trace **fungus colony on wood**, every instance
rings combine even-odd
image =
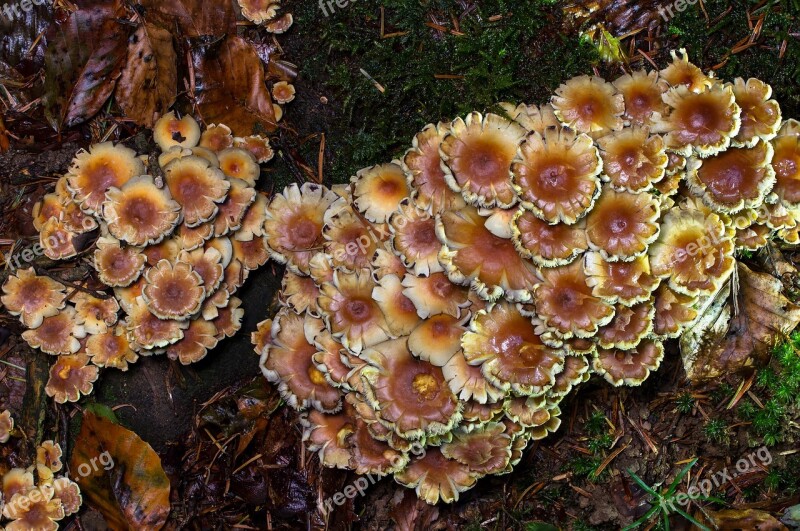
[[[756,79],[721,82],[689,62],[682,50],[662,72],[635,71],[610,83],[598,77],[580,76],[565,82],[545,106],[500,104],[506,115],[476,113],[422,129],[402,159],[358,171],[349,186],[292,185],[274,197],[267,208],[265,230],[270,257],[286,266],[278,314],[260,324],[252,336],[263,372],[290,405],[302,412],[306,440],[325,466],[393,477],[430,503],[451,502],[483,476],[511,472],[529,441],[544,438],[559,427],[560,401],[594,373],[614,385],[640,385],[663,361],[665,340],[677,337],[694,322],[703,304],[733,273],[736,249],[756,250],[773,237],[795,244],[800,238],[800,122],[783,119],[769,86]]]
[[[74,401],[91,392],[102,366],[125,370],[141,356],[163,354],[186,365],[202,359],[221,339],[232,336],[240,328],[243,311],[235,294],[250,272],[268,261],[265,232],[267,197],[254,189],[262,164],[274,156],[268,139],[257,136],[234,138],[226,125],[211,125],[203,131],[192,117],[167,113],[154,126],[154,139],[163,153],[151,163],[128,148],[105,141],[77,154],[68,173],[59,180],[53,193],[46,195],[34,210],[34,224],[40,232],[40,244],[46,257],[56,260],[85,256],[95,269],[98,277],[80,286],[70,286],[47,276],[37,275],[33,268],[16,270],[2,286],[2,304],[28,328],[21,336],[32,346],[56,357],[45,391],[58,402]],[[94,247],[85,246],[84,236],[92,236]]]

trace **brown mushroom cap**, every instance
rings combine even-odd
[[[542,267],[553,267],[570,263],[588,249],[588,243],[586,236],[585,224],[581,222],[573,225],[567,225],[563,223],[550,224],[540,219],[531,212],[521,208],[515,215],[511,224],[512,240],[518,252],[524,257],[529,258],[536,264]]]
[[[191,251],[203,246],[205,242],[214,237],[214,226],[213,222],[207,222],[191,228],[182,223],[178,225],[172,237],[178,244],[181,250]]]
[[[54,488],[49,485],[40,485],[25,493],[18,493],[8,500],[2,514],[13,521],[5,526],[10,531],[34,530],[41,531],[55,531],[59,527],[56,521],[63,519],[65,515],[60,499],[54,497]]]
[[[605,132],[622,129],[623,125],[621,117],[625,109],[623,95],[616,92],[615,86],[596,76],[588,76],[584,75],[572,78],[559,86],[552,98],[551,103],[559,120],[565,125],[582,133]]]
[[[193,270],[191,265],[181,262],[173,264],[166,260],[160,260],[156,266],[147,270],[145,274],[146,284],[142,291],[143,298],[151,312],[161,319],[168,319],[185,320],[199,311],[206,294],[201,276]]]
[[[134,363],[138,360],[138,355],[131,347],[125,329],[121,325],[101,333],[89,336],[86,342],[85,350],[87,355],[91,357],[91,362],[100,367],[111,367],[126,371],[128,370],[128,365]]]
[[[22,337],[31,347],[39,349],[46,353],[55,355],[72,354],[80,349],[80,339],[85,337],[86,332],[83,326],[79,324],[75,308],[68,305],[57,314],[53,316],[44,318],[40,326],[22,333]]]
[[[600,253],[607,261],[630,261],[646,252],[650,244],[658,237],[659,225],[657,221],[660,215],[659,202],[651,195],[646,193],[634,194],[626,192],[618,192],[608,187],[603,191],[594,208],[586,218],[586,230],[589,246]]]
[[[336,195],[322,186],[311,183],[304,183],[301,188],[294,184],[284,189],[282,193],[275,194],[267,209],[265,231],[272,258],[298,274],[310,274],[309,261],[317,253],[323,242],[323,230],[325,212],[336,199]]]
[[[63,212],[61,216],[65,229],[70,232],[76,234],[83,234],[96,230],[99,225],[97,219],[83,211],[77,202],[69,201],[65,203]],[[42,230],[43,226],[39,229]]]
[[[783,204],[794,208],[800,206],[800,122],[790,119],[783,123],[777,138],[773,139],[774,153],[771,164],[775,172],[776,180],[774,190]]]
[[[408,349],[405,338],[384,342],[362,352],[359,356],[370,364],[361,371],[367,400],[384,424],[404,438],[413,439],[449,432],[460,420],[461,404],[449,389],[440,368],[414,357]]]
[[[297,275],[290,271],[286,271],[283,277],[280,295],[282,301],[296,313],[301,314],[307,311],[312,315],[318,315],[317,299],[320,292],[318,286],[311,277]]]
[[[478,414],[474,410],[477,404],[489,404],[500,401],[505,394],[503,390],[490,383],[483,374],[480,366],[469,365],[463,351],[459,348],[442,366],[443,374],[452,392],[463,402],[473,405],[473,414]],[[465,412],[464,422],[472,421]]]
[[[58,472],[63,468],[63,464],[61,460],[63,453],[59,444],[51,440],[45,440],[36,448],[36,461],[37,465],[41,465],[48,468],[53,472]]]
[[[694,321],[698,314],[694,306],[698,298],[675,292],[666,282],[661,284],[654,294],[654,334],[663,339],[679,337],[682,332]]]
[[[147,305],[141,296],[135,298],[131,307],[126,309],[128,314],[125,320],[125,324],[131,345],[134,350],[159,348],[164,347],[179,340],[183,337],[184,330],[189,324],[188,319],[184,321],[160,319],[149,310]]]
[[[234,239],[242,241],[251,241],[253,238],[267,235],[264,229],[266,218],[266,213],[269,201],[266,195],[262,193],[257,193],[254,201],[247,210],[242,220],[241,226],[234,234]]]
[[[139,249],[132,247],[121,247],[120,242],[111,238],[99,238],[96,244],[96,249],[93,256],[95,269],[101,281],[108,286],[117,287],[125,287],[130,285],[138,279],[145,266],[146,258]]]
[[[281,3],[273,0],[236,0],[242,11],[242,15],[247,19],[257,24],[261,24],[276,18]]]
[[[19,269],[14,273],[8,276],[2,287],[2,296],[0,300],[7,311],[12,315],[20,317],[20,321],[28,328],[38,328],[42,323],[44,318],[55,316],[66,304],[66,286],[48,277],[42,276],[37,276],[33,267],[26,269]]]
[[[481,371],[488,381],[495,386],[519,396],[532,396],[541,395],[554,384],[555,376],[561,369],[564,359],[564,352],[545,345],[530,320],[520,313],[519,307],[505,302],[495,304],[490,310],[482,310],[477,313],[470,326],[470,331],[465,333],[462,338],[463,355],[471,366],[481,364]]]
[[[461,426],[454,431],[453,441],[442,445],[441,452],[447,458],[454,459],[467,466],[472,471],[482,475],[495,474],[505,469],[511,457],[512,436],[505,432],[506,428],[504,424],[499,422],[491,422],[480,425],[474,425]]]
[[[655,183],[664,178],[669,161],[662,136],[656,135],[650,135],[648,129],[644,128],[632,127],[601,138],[597,140],[603,162],[603,180],[608,181],[615,190],[635,193],[650,190]]]
[[[272,88],[272,96],[277,103],[284,104],[288,103],[294,100],[296,91],[293,85],[285,81],[279,81],[274,84]]]
[[[562,371],[556,376],[556,381],[552,388],[546,394],[548,400],[559,399],[568,395],[573,388],[581,383],[588,381],[590,377],[590,363],[585,356],[570,355],[565,358],[564,367]]]
[[[57,403],[74,402],[78,401],[81,395],[90,395],[93,389],[93,383],[98,379],[99,369],[95,366],[89,364],[89,359],[86,353],[81,352],[74,355],[65,355],[59,356],[51,367],[49,372],[50,376],[45,388],[46,394],[54,399]]]
[[[261,371],[269,381],[279,385],[279,391],[288,404],[296,409],[306,409],[310,407],[325,412],[336,412],[341,406],[341,393],[327,382],[322,372],[314,366],[312,358],[317,351],[316,347],[307,340],[303,323],[312,317],[304,317],[282,309],[272,323],[272,341],[263,352],[260,361]]]
[[[470,316],[468,312],[463,318],[459,319],[447,314],[439,314],[420,321],[410,334],[407,340],[409,349],[416,357],[440,367],[444,366],[453,356],[461,350],[461,338],[466,329],[465,325],[469,322]]]
[[[424,455],[414,458],[402,471],[395,473],[394,478],[400,484],[409,488],[414,488],[418,497],[433,505],[441,501],[451,503],[458,500],[459,494],[473,487],[480,475],[472,471],[465,465],[454,459],[450,459],[444,456],[439,448],[432,447],[427,449]]]
[[[551,420],[551,410],[552,406],[544,395],[535,397],[509,397],[505,400],[503,410],[506,418],[514,424],[524,428],[531,428],[543,426]],[[507,430],[514,435],[518,435],[513,429]]]
[[[197,145],[201,136],[200,128],[196,121],[189,115],[184,115],[182,118],[178,119],[173,112],[168,112],[161,117],[155,124],[153,128],[153,133],[154,141],[158,144],[162,151],[167,151],[174,146],[180,146],[184,148],[191,148]]]
[[[88,152],[83,150],[78,152],[67,175],[67,187],[83,210],[92,214],[100,212],[100,207],[106,198],[105,193],[112,188],[122,188],[129,180],[144,173],[144,167],[134,151],[121,145],[114,146],[112,142],[105,142],[91,146]]]
[[[166,353],[169,358],[174,360],[178,360],[181,364],[186,365],[199,361],[207,355],[208,351],[214,348],[218,344],[217,329],[212,321],[207,321],[201,318],[193,318],[185,330],[182,338],[166,348]]]
[[[352,273],[336,271],[332,282],[325,282],[320,287],[319,307],[329,329],[335,338],[341,341],[345,347],[357,355],[362,349],[384,341],[390,337],[388,323],[379,305],[372,295],[375,285],[368,269],[363,269]]]
[[[269,33],[280,34],[284,33],[292,26],[294,21],[292,13],[288,12],[268,22],[265,27]]]
[[[629,350],[610,349],[612,350],[599,349],[597,355],[594,359],[593,366],[595,372],[603,376],[610,383],[615,386],[625,385],[632,386],[637,386],[644,382],[652,371],[658,368],[663,358],[664,352],[663,344],[659,341],[644,340],[636,348]]]
[[[415,304],[404,294],[404,287],[399,277],[393,274],[386,274],[378,281],[372,292],[372,297],[378,304],[385,317],[390,334],[394,337],[404,336],[410,334],[420,321]]]
[[[664,69],[659,72],[660,76],[670,85],[674,87],[679,86],[684,86],[689,90],[693,92],[701,92],[714,84],[713,79],[703,73],[701,69],[689,61],[687,51],[683,48],[676,51],[671,49],[672,62]]]
[[[768,243],[772,234],[772,229],[765,225],[755,223],[743,229],[736,229],[736,233],[735,240],[737,249],[742,249],[750,251],[756,251],[766,246]]]
[[[248,151],[251,153],[258,163],[265,163],[271,160],[274,156],[274,151],[270,144],[269,138],[258,135],[253,135],[245,137],[238,137],[234,138],[234,146]]]
[[[630,349],[636,347],[640,341],[652,332],[655,308],[652,299],[632,306],[616,305],[614,318],[610,322],[599,329],[597,335],[597,344],[602,348]]]
[[[201,134],[199,142],[199,146],[206,148],[216,153],[232,146],[234,141],[231,130],[227,125],[221,124],[210,124]]]
[[[369,267],[373,256],[378,248],[378,238],[368,223],[351,210],[347,209],[341,211],[327,220],[323,229],[324,245],[324,251],[330,258],[334,267],[347,271]]]
[[[44,255],[52,260],[64,260],[76,256],[78,251],[75,239],[78,234],[68,229],[66,223],[62,220],[55,218],[50,218],[42,227],[39,236],[40,244],[44,251]]]
[[[78,484],[65,477],[59,477],[54,480],[53,484],[54,494],[54,498],[59,500],[64,511],[65,516],[69,516],[78,512],[81,506],[83,501]]]
[[[196,156],[188,156],[176,160],[168,164],[164,169],[165,181],[172,197],[182,207],[183,223],[188,227],[195,227],[212,219],[217,213],[219,208],[218,204],[225,200],[230,184],[220,170],[210,165],[208,161]]]
[[[520,256],[517,252],[512,241],[498,237],[485,228],[483,219],[473,207],[467,207],[459,211],[446,212],[437,217],[437,233],[440,241],[444,242],[439,258],[448,276],[453,282],[465,285],[469,284],[482,297],[488,300],[495,300],[502,295],[511,300],[526,301],[530,299],[530,292],[537,282],[534,265]]]
[[[772,95],[772,87],[759,79],[751,78],[746,81],[741,78],[736,78],[733,83],[733,92],[737,103],[741,109],[741,127],[738,134],[734,137],[732,144],[738,147],[752,147],[759,140],[768,141],[774,138],[781,126],[781,111],[780,106],[776,100],[770,99]]]
[[[349,439],[354,431],[354,411],[346,405],[344,410],[337,414],[328,414],[313,410],[309,412],[305,420],[306,428],[303,433],[303,440],[307,442],[309,451],[317,451],[321,463],[326,467],[345,469],[352,469],[352,451]]]
[[[399,163],[393,163],[377,165],[359,170],[351,180],[354,185],[353,194],[354,198],[353,205],[368,220],[373,223],[385,223],[389,217],[397,208],[402,200],[409,196],[409,190],[405,174]]]
[[[256,200],[256,190],[240,179],[230,178],[230,187],[227,197],[224,202],[219,205],[219,210],[217,216],[213,219],[215,237],[222,237],[240,228],[245,215],[249,207]]]
[[[234,259],[240,261],[246,270],[254,270],[263,265],[269,260],[270,254],[267,244],[267,239],[264,235],[259,237],[254,237],[248,241],[244,241],[234,238],[232,241],[234,254],[233,252]]]
[[[732,88],[716,85],[701,92],[692,92],[685,84],[671,89],[664,96],[664,101],[672,108],[667,115],[657,118],[654,127],[655,132],[666,133],[665,140],[666,147],[684,156],[690,156],[693,152],[702,157],[711,156],[727,149],[733,137],[740,131],[740,108],[736,103]]]
[[[6,443],[10,438],[11,433],[14,428],[14,420],[9,410],[0,411],[0,444]]]
[[[560,123],[551,104],[546,104],[539,106],[522,103],[515,106],[512,103],[502,102],[498,104],[505,112],[509,118],[522,126],[528,131],[536,131],[541,132],[550,127],[558,127]]]
[[[256,182],[259,178],[261,169],[254,156],[248,151],[244,149],[234,147],[230,147],[218,153],[219,168],[227,177],[239,179],[245,182],[250,186],[255,186]]]
[[[508,170],[516,154],[516,149],[526,132],[521,126],[502,117],[491,113],[484,115],[474,111],[464,119],[458,118],[451,123],[450,130],[441,143],[439,148],[445,180],[452,190],[460,192],[466,201],[472,205],[490,208],[494,207],[509,208],[517,202],[516,195],[508,179]]]
[[[537,314],[558,336],[566,339],[575,336],[582,338],[593,336],[599,327],[605,325],[613,318],[614,308],[603,300],[594,296],[588,284],[581,262],[575,262],[569,265],[541,271],[542,280],[534,294],[534,303]]]
[[[32,220],[34,228],[40,232],[45,223],[51,218],[61,219],[66,207],[64,200],[57,194],[51,193],[43,196],[42,199],[35,204],[32,211]],[[70,196],[69,201],[72,204]]]
[[[105,332],[109,327],[117,323],[120,306],[117,300],[113,297],[109,297],[105,299],[97,298],[89,294],[82,292],[78,292],[72,297],[72,301],[75,303],[76,315],[77,320],[84,328],[87,334],[96,334]]]
[[[245,309],[241,308],[242,300],[236,297],[230,297],[227,304],[218,308],[217,315],[212,321],[217,331],[217,338],[221,339],[224,337],[231,337],[240,330]]]
[[[587,283],[592,289],[593,295],[611,303],[634,304],[648,299],[652,291],[656,289],[660,281],[651,272],[649,259],[647,255],[643,255],[629,262],[608,262],[597,252],[590,252],[585,255],[584,268]]]
[[[652,71],[638,70],[624,75],[614,81],[613,85],[623,97],[625,108],[623,118],[633,125],[648,125],[652,123],[652,117],[654,113],[664,114],[667,108],[662,100],[662,96],[669,87],[667,81],[660,78],[658,72]]]
[[[438,255],[441,245],[436,235],[436,221],[431,215],[406,201],[389,217],[389,228],[391,232],[391,240],[392,249],[402,258],[404,265],[416,275],[426,275],[443,271],[438,259]]]
[[[371,265],[372,274],[376,281],[380,281],[385,275],[394,275],[403,278],[406,273],[406,268],[401,257],[396,255],[391,249],[378,248],[372,258]]]
[[[710,207],[722,212],[735,213],[745,208],[759,207],[765,197],[772,189],[776,182],[775,173],[770,163],[773,157],[773,147],[769,144],[758,139],[753,148],[732,148],[720,154],[704,159],[690,159],[687,175],[687,181],[691,192],[702,198],[703,202]]]
[[[103,205],[103,215],[107,222],[109,231],[114,237],[133,245],[148,245],[158,243],[175,228],[180,218],[180,205],[171,198],[168,189],[158,189],[151,176],[142,175],[129,180],[120,188],[112,187],[106,194],[106,199]]]
[[[403,293],[414,305],[420,318],[426,318],[430,316],[445,313],[459,318],[463,309],[470,305],[468,288],[452,283],[445,273],[435,273],[423,278],[406,273],[402,283],[404,287]]]
[[[200,276],[205,292],[206,297],[211,296],[219,287],[223,279],[224,273],[224,258],[218,249],[210,247],[206,249],[200,248],[190,251],[181,251],[177,261],[186,264],[190,266],[192,270]]]
[[[573,224],[591,209],[600,191],[600,175],[602,163],[598,150],[589,136],[584,134],[577,135],[572,130],[561,128],[546,129],[543,134],[533,132],[520,144],[518,154],[511,168],[514,187],[519,195],[522,206],[531,211],[538,217],[550,223],[560,222]]]
[[[413,139],[412,146],[406,153],[402,161],[402,165],[408,177],[411,197],[417,207],[427,211],[434,215],[444,211],[457,209],[464,206],[464,201],[461,195],[452,191],[445,181],[445,173],[441,166],[441,160],[439,152],[439,146],[449,131],[449,123],[427,124]]]

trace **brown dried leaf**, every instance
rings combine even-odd
[[[53,128],[59,130],[62,126],[70,127],[86,120],[98,112],[114,90],[116,81],[120,74],[126,57],[128,27],[115,20],[123,14],[122,3],[115,1],[110,3],[86,2],[86,6],[71,14],[65,22],[53,25],[48,33],[48,45],[45,55],[45,109],[48,120]]]
[[[205,46],[199,46],[192,50],[195,78],[195,91],[202,119],[208,123],[223,123],[229,126],[237,137],[274,131],[277,127],[271,97],[265,83],[264,67],[256,51],[252,45],[238,36],[229,36],[223,40]]]
[[[152,127],[158,117],[165,112],[175,102],[177,87],[177,70],[176,55],[173,45],[171,32],[149,23],[143,23],[131,38],[128,50],[127,62],[117,83],[116,98],[126,115],[140,125]]]
[[[755,509],[726,509],[718,511],[712,511],[708,510],[696,512],[695,517],[699,523],[704,524],[713,529],[748,529],[758,531],[788,531],[788,528],[767,512]],[[695,525],[691,529],[698,529]]]
[[[800,308],[789,301],[782,293],[783,283],[769,274],[752,272],[745,264],[738,263],[738,290],[731,296],[730,280],[711,301],[708,307],[694,327],[681,337],[680,343],[683,360],[687,375],[694,382],[705,381],[725,374],[738,372],[765,362],[770,350],[776,342],[790,333],[800,322]]]
[[[236,33],[236,19],[232,1],[185,0],[141,0],[137,2],[144,8],[144,18],[148,21],[171,31],[176,28],[183,36],[196,37],[207,35],[221,36],[228,33]]]

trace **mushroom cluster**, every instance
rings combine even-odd
[[[584,75],[566,81],[545,106],[500,104],[503,113],[473,113],[449,123],[430,124],[417,134],[402,159],[360,170],[347,186],[293,185],[274,196],[267,208],[266,236],[270,257],[286,266],[277,315],[262,322],[251,336],[265,377],[277,385],[287,403],[301,412],[305,439],[325,466],[393,477],[430,503],[454,501],[482,476],[511,472],[529,441],[544,438],[559,427],[559,403],[576,386],[597,374],[613,385],[639,386],[664,358],[664,342],[679,335],[696,320],[702,301],[719,290],[734,270],[736,250],[757,250],[774,237],[793,244],[800,239],[800,123],[783,118],[769,86],[755,78],[725,83],[690,63],[682,49],[662,71],[635,71],[612,82]]]
[[[27,468],[11,468],[4,473],[0,479],[0,521],[7,531],[23,531],[32,530],[53,531],[58,529],[58,521],[77,512],[82,504],[82,496],[78,484],[67,477],[62,461],[62,450],[59,444],[47,439],[37,447],[36,462]],[[4,411],[0,418],[2,424],[4,414],[8,422],[8,411]],[[9,422],[13,428],[13,419]],[[0,436],[0,442],[4,442]]]
[[[268,139],[259,136],[233,137],[228,126],[211,124],[203,131],[190,115],[179,117],[171,112],[161,117],[154,126],[154,140],[161,150],[156,162],[123,146],[105,141],[77,154],[69,171],[34,209],[34,223],[40,231],[40,247],[50,259],[66,259],[81,255],[95,268],[98,277],[80,285],[68,285],[52,277],[37,274],[33,268],[15,270],[2,286],[2,304],[29,329],[21,335],[31,346],[56,357],[45,391],[58,402],[74,401],[91,392],[100,368],[109,367],[124,370],[140,356],[163,354],[186,365],[200,360],[223,338],[232,336],[240,327],[243,310],[235,294],[250,272],[269,260],[265,229],[267,197],[254,189],[263,164],[274,156]]]
[[[293,17],[291,13],[279,14],[281,9],[281,0],[237,0],[243,16],[248,20],[258,25],[262,25],[268,32],[275,34],[281,34],[287,31],[293,23]]]

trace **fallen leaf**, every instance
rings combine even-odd
[[[47,37],[48,46],[45,55],[45,113],[52,127],[57,130],[83,122],[97,113],[112,93],[125,61],[129,29],[117,20],[123,13],[120,1],[90,4],[71,14],[65,22],[52,25]]]
[[[707,510],[696,512],[695,517],[699,523],[704,524],[714,529],[743,529],[758,531],[788,531],[788,528],[767,512],[755,509],[726,509],[718,511]],[[696,525],[690,529],[699,529]]]
[[[170,483],[161,466],[161,460],[153,449],[133,432],[108,419],[99,407],[89,407],[84,414],[80,432],[73,450],[70,466],[84,496],[89,504],[101,512],[111,529],[159,530],[166,522],[170,509]],[[94,413],[92,409],[104,415]]]
[[[236,32],[236,19],[232,0],[172,0],[168,1],[160,0],[142,0],[138,2],[144,9],[144,19],[169,30],[176,28],[183,36],[194,37],[211,35],[218,36]]]
[[[782,293],[783,283],[769,274],[753,272],[744,264],[738,263],[738,290],[732,293],[730,280],[713,296],[708,300],[698,322],[681,337],[680,344],[684,365],[688,378],[694,382],[706,381],[725,374],[738,372],[765,362],[770,350],[780,338],[787,336],[800,322],[800,308],[788,300]]]
[[[167,111],[175,101],[177,89],[177,68],[176,55],[173,45],[171,32],[149,23],[143,23],[131,37],[128,49],[127,61],[117,82],[116,99],[126,115],[140,125],[152,127],[159,116]]]
[[[237,137],[274,131],[277,127],[271,98],[265,83],[264,67],[254,47],[239,36],[229,36],[223,40],[209,44],[195,47],[192,52],[195,75],[195,91],[200,114],[206,123],[223,123],[229,126]]]

